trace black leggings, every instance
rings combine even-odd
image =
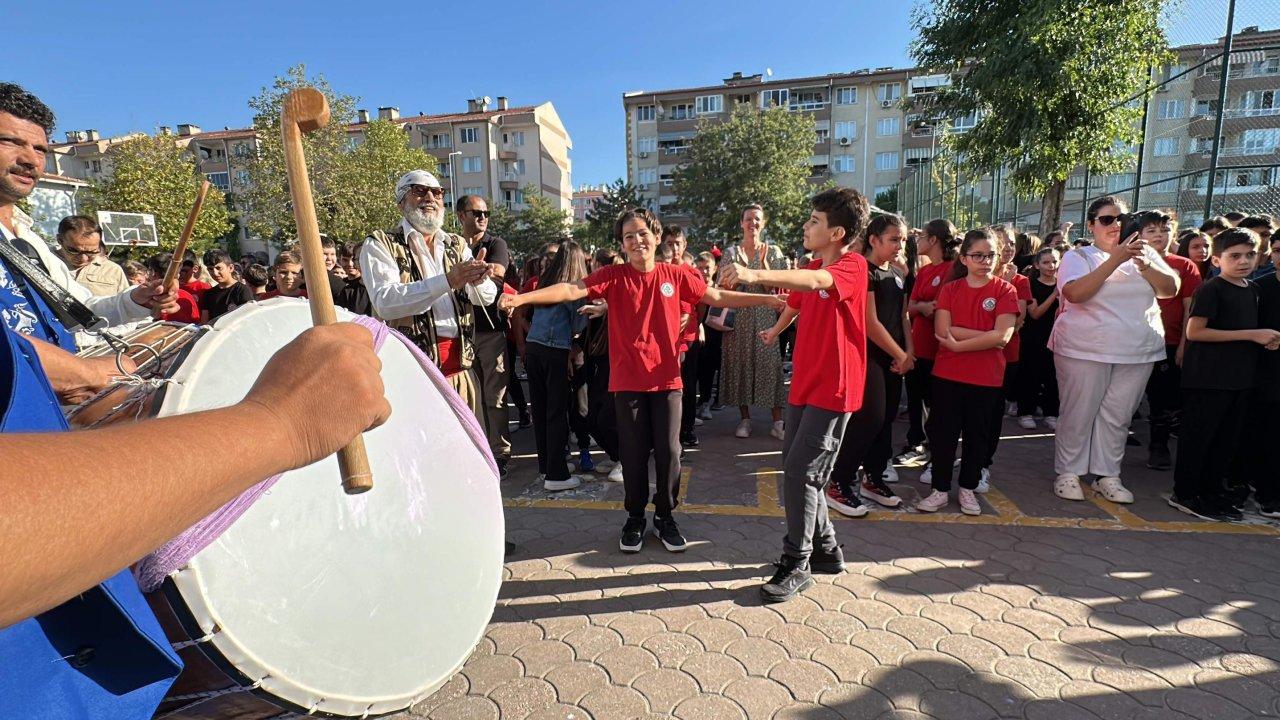
[[[539,474],[544,474],[549,481],[559,481],[567,479],[570,475],[564,453],[569,435],[568,403],[569,399],[568,350],[548,347],[537,343],[528,343],[526,347],[526,364],[532,401],[534,435],[537,450]]]
[[[693,433],[695,424],[697,406],[700,400],[709,400],[709,396],[705,398],[699,398],[698,391],[698,383],[703,345],[702,341],[695,340],[688,345],[684,359],[681,364],[681,375],[683,386],[682,412],[680,426],[681,435],[689,435]]]
[[[1057,379],[1053,353],[1045,346],[1026,341],[1025,335],[1016,383],[1016,397],[1019,416],[1033,416],[1038,406],[1046,417],[1057,417],[1059,413],[1059,399]]]
[[[980,480],[982,465],[990,452],[991,416],[1000,409],[1002,388],[973,385],[934,377],[932,385],[932,403],[927,428],[932,455],[932,488],[944,492],[950,490],[954,460],[961,435],[965,439],[959,478],[960,487],[971,490],[976,488]]]
[[[998,405],[992,417],[992,425],[990,439],[990,449],[987,455],[984,467],[989,468],[993,465],[995,456],[1003,426],[1003,420],[1005,413],[1005,404],[1012,397],[1017,378],[1020,372],[1020,362],[1008,362],[1005,367],[1003,385],[1000,389],[1000,396]]]
[[[522,383],[514,370],[514,361],[518,356],[514,343],[508,340],[507,345],[506,365],[510,370],[509,375],[508,394],[519,413],[523,414],[529,409]],[[528,368],[525,368],[527,374]]]
[[[716,375],[720,368],[722,360],[722,347],[723,335],[720,331],[704,326],[705,336],[699,361],[698,376],[698,390],[699,402],[704,404],[712,403]]]
[[[906,440],[907,445],[913,447],[926,443],[928,439],[926,435],[925,424],[927,413],[931,404],[932,372],[934,361],[930,359],[918,358],[913,369],[906,375],[905,384],[908,400],[909,427]]]
[[[656,474],[656,490],[653,496],[656,517],[669,517],[678,503],[680,480],[680,446],[678,437],[681,411],[682,393],[679,389],[670,391],[636,392],[627,391],[615,393],[620,457],[623,467],[625,507],[630,517],[643,517],[650,499],[648,469],[650,455],[654,458]]]
[[[886,417],[892,418],[892,413],[896,413],[896,398],[893,410],[888,409],[886,395],[887,375],[895,375],[886,367],[873,360],[868,363],[864,386],[863,405],[849,417],[831,475],[845,496],[850,498],[859,496],[856,484],[857,470],[867,462],[872,448],[882,433]]]

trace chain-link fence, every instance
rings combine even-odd
[[[1142,132],[1129,171],[1100,177],[1082,168],[1068,178],[1061,217],[1083,229],[1087,205],[1099,196],[1114,195],[1124,198],[1135,208],[1173,208],[1186,227],[1229,211],[1280,215],[1280,0],[1189,0],[1172,4],[1165,28],[1177,58],[1173,65],[1153,69],[1149,86],[1118,103],[1142,108]],[[1018,197],[1001,172],[981,177],[967,176],[941,154],[909,167],[898,187],[899,208],[916,226],[936,217],[947,217],[960,227],[1004,222],[1035,229],[1040,223],[1041,198]]]

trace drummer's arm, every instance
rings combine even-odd
[[[0,547],[6,548],[6,561],[0,564],[0,628],[50,609],[122,570],[265,478],[325,458],[362,430],[379,425],[389,414],[368,330],[345,323],[310,330],[276,354],[244,401],[226,408],[83,431],[0,435],[0,498]],[[216,446],[216,462],[185,463],[180,460],[191,448],[192,438],[209,438]],[[316,492],[341,493],[336,472],[331,487],[315,487]]]
[[[116,365],[114,354],[102,357],[82,358],[57,346],[32,337],[28,338],[38,357],[53,390],[65,404],[79,404],[109,384],[112,379],[121,375]],[[122,359],[125,369],[131,371],[137,367],[128,357]]]

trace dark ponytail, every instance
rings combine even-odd
[[[967,232],[959,246],[958,255],[966,255],[975,243],[986,240],[997,254],[996,260],[999,260],[999,251],[994,234],[989,228],[975,228]],[[949,282],[963,278],[968,274],[968,268],[957,259],[953,265],[947,279],[943,282]]]
[[[951,261],[956,259],[956,250],[960,240],[956,237],[958,229],[948,220],[940,218],[929,221],[922,230],[926,236],[932,236],[936,238],[942,250],[942,261]]]
[[[874,217],[868,225],[864,234],[862,252],[863,256],[870,257],[871,253],[870,237],[882,235],[889,228],[894,226],[898,227],[905,239],[908,234],[908,228],[903,218],[895,214],[879,214]]]

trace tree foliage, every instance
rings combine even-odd
[[[523,188],[525,207],[515,213],[513,226],[504,237],[512,251],[518,253],[527,253],[535,251],[542,245],[549,242],[556,242],[568,236],[571,218],[569,213],[556,207],[535,185],[529,185]],[[500,235],[496,227],[493,232]],[[491,228],[494,221],[491,216]]]
[[[624,209],[632,207],[649,207],[649,202],[641,196],[638,187],[625,180],[620,178],[605,186],[602,196],[594,200],[591,209],[587,210],[585,222],[577,224],[574,229],[574,237],[585,245],[600,247],[613,245],[613,228],[616,218]]]
[[[898,212],[898,187],[896,185],[876,195],[872,203],[878,208],[887,212]]]
[[[810,116],[780,108],[761,110],[746,104],[738,104],[729,119],[721,123],[702,122],[689,146],[687,163],[674,173],[674,191],[677,198],[676,208],[692,215],[691,237],[704,241],[731,241],[740,234],[740,209],[751,203],[761,204],[768,216],[772,234],[786,242],[799,239],[801,226],[808,214],[807,200],[816,188],[809,180],[811,173],[809,161],[814,146],[815,124]]]
[[[194,156],[184,148],[177,146],[172,136],[149,137],[138,135],[111,148],[112,170],[107,178],[93,181],[87,191],[85,207],[88,212],[107,211],[151,214],[155,216],[157,234],[161,248],[171,251],[175,248],[197,196],[200,183],[204,178],[198,173]],[[233,229],[225,198],[218,188],[210,186],[187,248],[199,252],[210,248]]]
[[[281,140],[280,116],[285,96],[296,87],[313,86],[325,95],[330,109],[330,123],[303,138],[308,170],[313,187],[320,230],[337,240],[358,240],[374,229],[392,226],[400,215],[394,203],[393,185],[399,176],[411,169],[437,170],[436,160],[423,150],[410,147],[407,134],[391,121],[375,121],[364,125],[361,142],[352,142],[346,128],[354,119],[357,98],[335,91],[322,76],[308,77],[304,65],[296,65],[250,100],[258,142],[258,154],[247,163],[251,186],[238,197],[252,235],[274,239],[280,246],[290,243],[296,236]]]
[[[977,125],[965,133],[947,133],[943,143],[960,158],[966,174],[990,173],[1003,166],[1016,192],[1026,195],[1060,194],[1067,177],[1082,164],[1096,174],[1121,171],[1133,159],[1126,149],[1138,140],[1140,110],[1123,102],[1145,87],[1151,67],[1170,61],[1166,39],[1158,21],[1164,0],[1064,0],[1028,2],[1024,0],[933,0],[916,8],[912,21],[919,35],[910,48],[913,58],[922,68],[952,74],[953,84],[939,89],[928,112],[941,118],[958,118],[978,113]]]

